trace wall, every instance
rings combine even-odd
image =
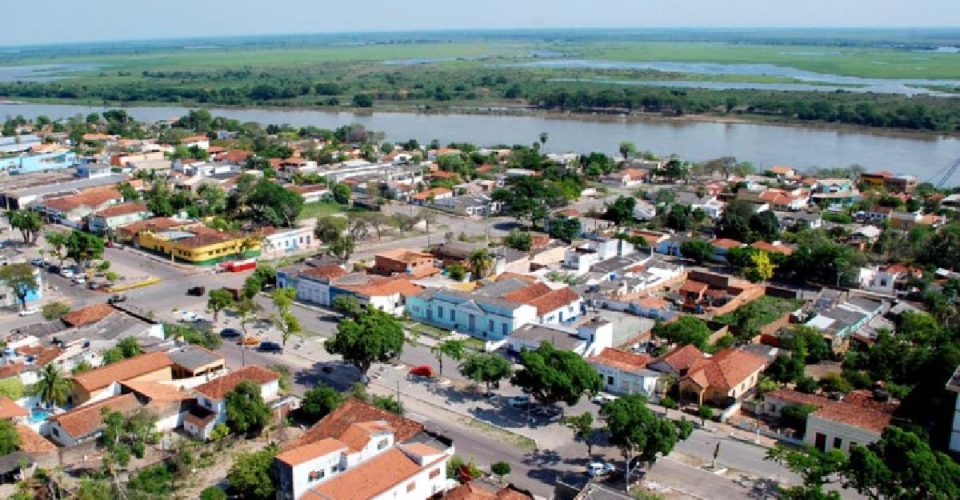
[[[440,462],[425,469],[411,478],[402,482],[389,490],[380,495],[375,496],[374,499],[391,499],[402,498],[410,500],[419,499],[427,499],[444,490],[447,481],[446,470],[446,465],[449,460],[449,455],[445,455]],[[437,474],[434,478],[430,478],[431,473]],[[410,490],[410,485],[414,486]]]
[[[148,231],[138,234],[137,242],[138,246],[144,249],[160,253],[168,258],[173,250],[177,260],[197,265],[211,265],[236,258],[244,238],[237,238],[223,242],[199,247],[189,247],[170,240],[163,239]],[[259,242],[255,242],[244,256],[248,257],[260,255]]]
[[[805,443],[811,446],[816,446],[816,437],[818,433],[826,436],[824,452],[834,449],[834,438],[841,438],[840,449],[848,453],[851,441],[862,446],[878,441],[882,436],[878,433],[822,418],[812,414],[808,416],[804,439]]]

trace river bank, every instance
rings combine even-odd
[[[365,109],[361,113],[295,108],[233,108],[207,107],[215,115],[247,122],[309,126],[333,129],[347,124],[358,123],[385,134],[385,139],[394,143],[414,139],[423,144],[436,140],[442,144],[465,142],[488,146],[533,143],[546,131],[549,138],[543,149],[548,152],[601,152],[616,156],[621,142],[630,140],[640,149],[662,155],[676,154],[691,161],[704,161],[721,157],[732,157],[753,163],[759,170],[776,165],[789,165],[802,171],[823,167],[844,167],[856,164],[868,170],[884,170],[917,176],[921,181],[927,180],[960,157],[960,138],[933,134],[881,133],[871,130],[845,130],[751,122],[665,117],[653,120],[647,117],[598,114],[584,115],[538,111],[532,112],[500,107],[481,113],[424,111],[411,113],[380,109]],[[48,104],[23,102],[18,104],[0,104],[0,116],[46,116],[57,119],[114,109],[122,106]],[[125,106],[126,110],[136,119],[150,122],[177,118],[196,108],[183,106]]]

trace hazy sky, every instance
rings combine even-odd
[[[71,0],[6,0],[2,9],[6,21],[0,33],[0,45],[106,40],[168,38],[225,35],[362,31],[389,31],[472,28],[643,27],[956,27],[960,27],[960,0],[493,0],[96,0],[90,3]]]

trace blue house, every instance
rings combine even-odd
[[[491,340],[501,340],[523,325],[537,322],[537,308],[533,306],[479,294],[443,289],[428,289],[407,299],[406,310],[412,319],[446,329],[469,334],[476,337]]]
[[[77,162],[77,154],[71,151],[57,151],[53,152],[23,155],[8,158],[0,159],[0,170],[5,170],[12,174],[25,174],[29,173],[63,169],[73,167]]]

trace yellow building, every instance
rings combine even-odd
[[[149,231],[140,232],[137,237],[137,242],[140,248],[158,253],[167,256],[172,256],[177,260],[198,265],[210,265],[237,258],[242,258],[260,255],[260,242],[258,238],[218,231],[204,226],[197,226],[180,230],[162,231],[157,232]]]

